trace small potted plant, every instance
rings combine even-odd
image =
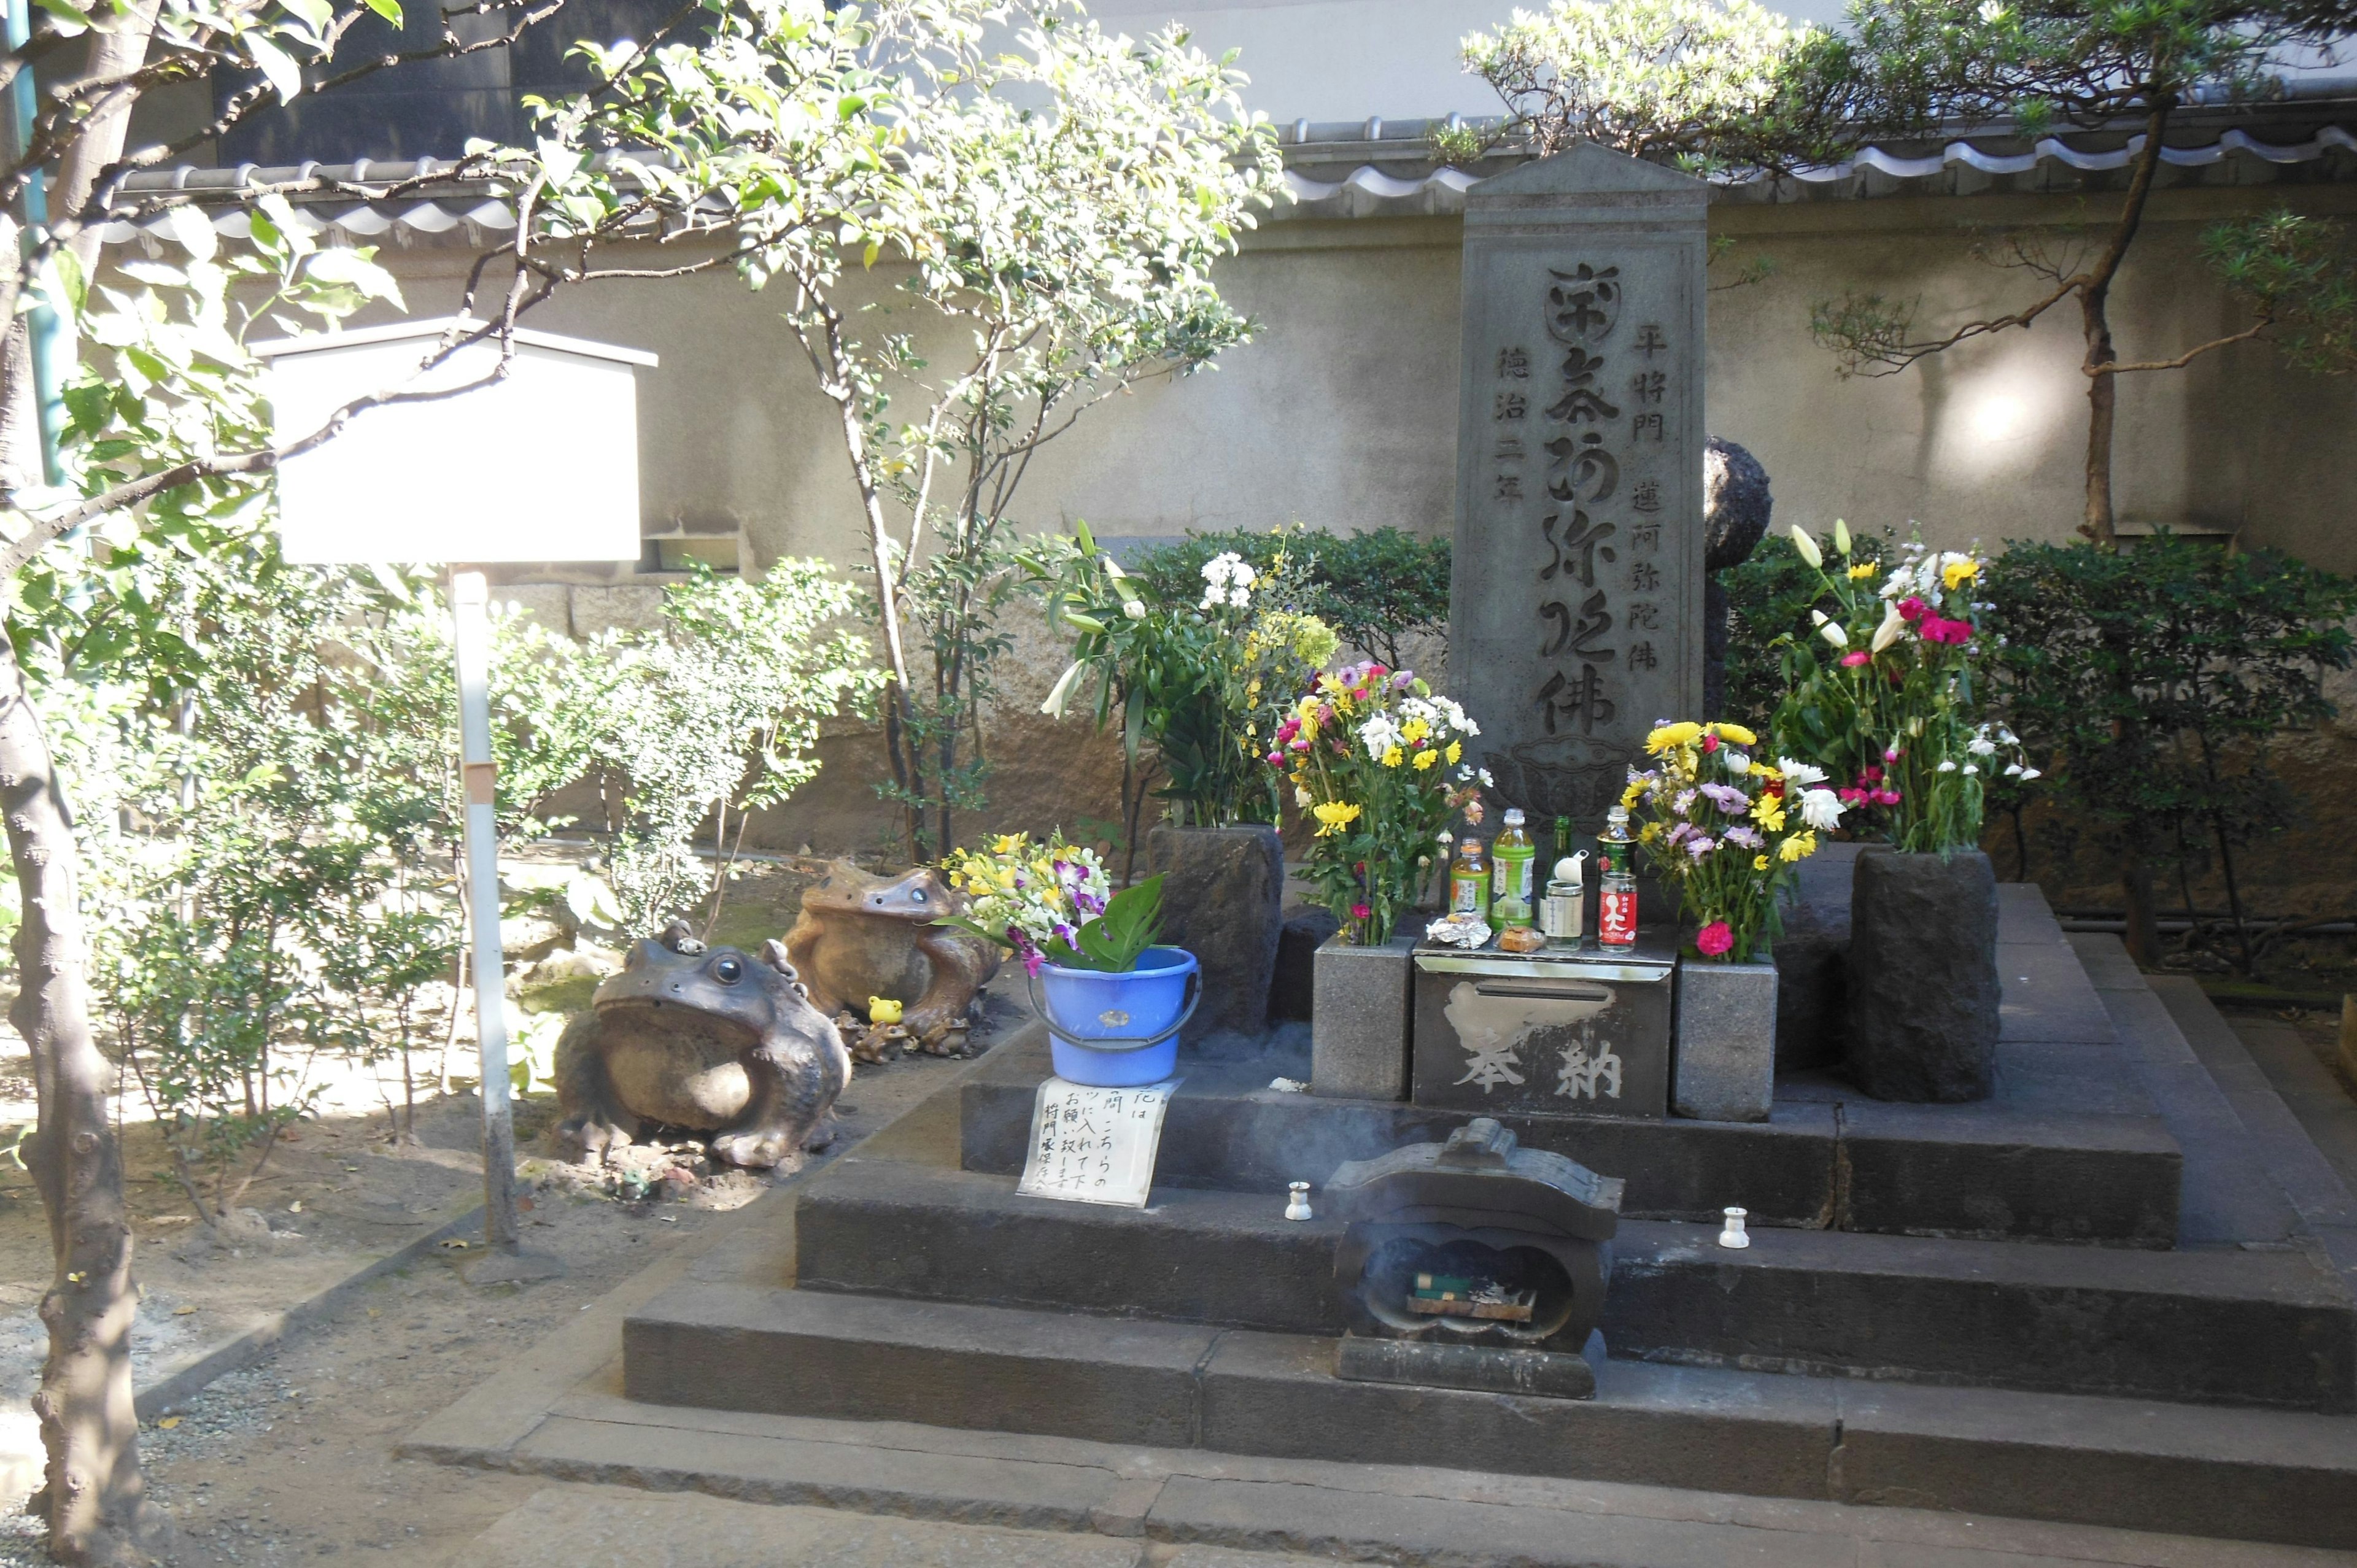
[[[1814,637],[1785,659],[1793,684],[1775,720],[1778,742],[1835,769],[1845,803],[1873,808],[1894,852],[1860,854],[1853,875],[1846,1037],[1847,1070],[1868,1095],[1902,1101],[1962,1101],[1993,1093],[2000,989],[1996,961],[1996,908],[1995,873],[1980,845],[1988,779],[2035,778],[2011,732],[1981,718],[1987,647],[1975,598],[1986,563],[1979,554],[1909,545],[1894,567],[1853,559],[1847,528],[1835,524],[1831,558],[1803,529],[1792,529],[1793,548],[1821,580]]]
[[[1766,950],[1775,929],[1777,893],[1797,863],[1817,850],[1817,834],[1836,828],[1845,808],[1819,768],[1789,757],[1771,765],[1752,755],[1758,737],[1741,725],[1684,722],[1658,726],[1645,743],[1654,767],[1632,773],[1622,803],[1645,817],[1638,839],[1663,884],[1678,889],[1683,917],[1693,928],[1689,951],[1679,969],[1673,1106],[1682,1115],[1717,1121],[1765,1121],[1772,1102],[1777,975]]]
[[[1157,875],[1114,894],[1093,851],[1068,844],[1057,834],[1038,846],[1022,834],[998,838],[989,851],[953,854],[944,865],[950,881],[969,901],[968,914],[934,922],[961,928],[1011,950],[1021,961],[1049,1036],[1055,1072],[1068,1082],[1092,1087],[1128,1087],[1161,1082],[1175,1072],[1178,1030],[1194,1010],[1201,988],[1197,960],[1182,949],[1155,945],[1160,924],[1161,876]]]

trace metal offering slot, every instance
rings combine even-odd
[[[1549,983],[1536,980],[1525,980],[1511,983],[1475,982],[1478,994],[1486,998],[1511,998],[1559,1001],[1610,1002],[1613,998],[1613,992],[1606,987],[1574,982]]]

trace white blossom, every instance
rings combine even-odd
[[[1827,789],[1817,788],[1805,789],[1799,798],[1799,810],[1803,822],[1811,828],[1821,831],[1831,831],[1838,826],[1840,817],[1845,808],[1835,792]]]
[[[1779,757],[1778,768],[1782,774],[1789,788],[1803,789],[1824,782],[1828,776],[1823,769],[1810,763],[1787,757]]]

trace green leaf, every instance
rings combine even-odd
[[[176,206],[167,209],[160,219],[164,229],[172,240],[194,258],[210,261],[217,252],[217,235],[212,224],[201,210],[192,206]]]
[[[245,41],[252,62],[275,91],[281,102],[291,103],[300,95],[303,86],[301,70],[292,58],[264,36],[255,32],[246,36]]]
[[[396,28],[404,27],[404,15],[398,0],[364,0],[371,10]]]

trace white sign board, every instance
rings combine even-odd
[[[1180,1079],[1175,1078],[1147,1086],[1115,1089],[1082,1087],[1053,1076],[1041,1084],[1036,1100],[1030,1143],[1018,1192],[1029,1196],[1144,1208],[1151,1187],[1165,1110]]]
[[[637,368],[656,363],[653,354],[519,329],[507,376],[493,381],[501,349],[494,339],[469,345],[426,374],[418,370],[453,322],[447,318],[264,343],[253,350],[266,360],[275,438],[282,446],[307,437],[353,400],[386,392],[468,387],[446,398],[371,408],[357,414],[332,438],[279,465],[278,486],[282,552],[290,562],[353,564],[637,560],[641,555],[634,379]]]

